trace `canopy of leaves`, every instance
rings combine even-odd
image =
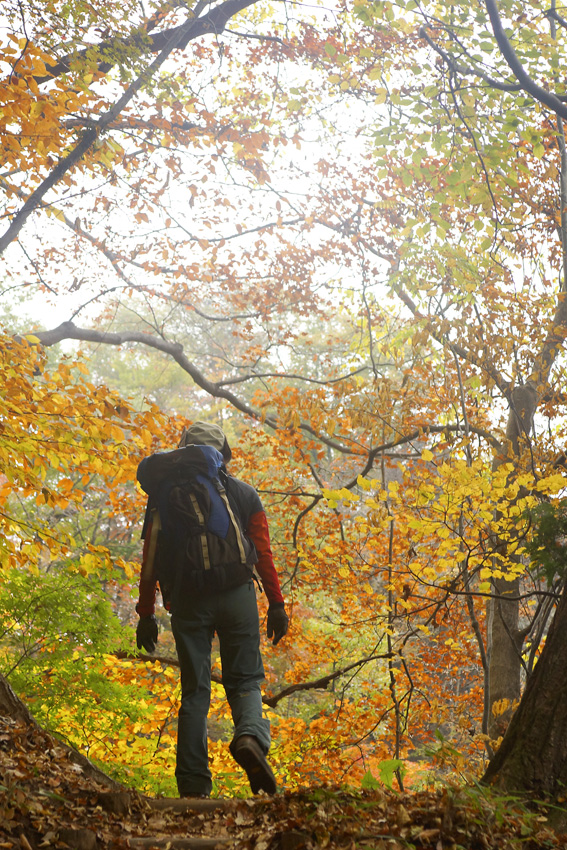
[[[0,434],[5,566],[13,571],[3,596],[20,620],[5,619],[6,667],[39,707],[44,701],[49,652],[63,683],[69,661],[53,636],[62,634],[95,698],[105,679],[108,718],[139,681],[145,716],[132,712],[115,737],[56,717],[98,759],[114,753],[116,771],[155,791],[172,764],[176,694],[175,662],[108,657],[118,624],[132,617],[128,583],[135,583],[135,526],[143,506],[131,483],[141,454],[174,445],[179,420],[207,416],[223,424],[235,449],[232,471],[257,486],[265,503],[293,627],[285,646],[265,652],[276,771],[289,788],[332,778],[357,782],[384,763],[404,762],[406,781],[427,782],[432,761],[465,776],[483,761],[491,717],[505,715],[534,664],[563,576],[548,586],[528,564],[534,555],[526,513],[562,495],[564,446],[565,234],[564,53],[565,21],[536,2],[468,3],[363,2],[303,14],[262,3],[164,4],[62,3],[5,3],[9,37],[2,48],[1,186],[6,200],[5,293],[37,286],[67,321],[21,342],[6,336],[3,350],[6,428]],[[52,621],[25,605],[26,573],[64,576],[82,608],[90,599],[97,610],[92,635],[76,629],[69,605],[58,602]],[[213,701],[211,755],[220,793],[244,793],[226,749],[229,724],[219,690]],[[47,370],[40,350],[67,339],[123,347],[113,365],[70,358]],[[504,639],[519,688],[489,693],[490,666]],[[516,611],[500,637],[488,632],[486,602]],[[165,357],[183,376],[170,396],[159,384]],[[112,599],[112,616],[91,584],[95,576]],[[98,375],[125,391],[101,388]],[[97,623],[115,623],[104,636]]]

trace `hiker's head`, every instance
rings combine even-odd
[[[231,461],[232,453],[225,434],[219,426],[202,421],[198,421],[183,430],[179,444],[179,447],[184,447],[190,445],[205,445],[210,446],[218,450],[223,456],[224,462]]]

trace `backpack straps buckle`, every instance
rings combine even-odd
[[[206,531],[206,526],[204,517],[195,494],[191,492],[189,495],[196,515],[199,521],[201,529],[201,541],[204,569],[208,571],[211,567],[209,550]]]

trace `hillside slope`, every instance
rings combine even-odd
[[[253,850],[292,850],[326,848],[385,850],[465,848],[469,850],[534,850],[567,846],[567,837],[556,834],[549,826],[545,809],[534,807],[531,811],[478,790],[454,789],[406,794],[380,790],[353,792],[320,788],[298,793],[243,800],[207,800],[191,801],[150,799],[117,785],[80,755],[42,730],[6,684],[0,680],[0,848],[83,850],[164,848],[206,850],[217,846]]]

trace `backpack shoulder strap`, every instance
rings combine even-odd
[[[201,533],[200,537],[201,541],[203,560],[203,565],[205,570],[209,570],[211,566],[210,556],[207,537],[207,528],[204,515],[201,510],[198,500],[193,492],[189,492],[189,495],[192,505],[201,527]]]
[[[241,564],[247,564],[247,559],[242,539],[243,531],[240,524],[237,520],[231,506],[225,489],[218,478],[215,482],[220,496],[228,512],[229,518],[234,530],[239,552]]]

